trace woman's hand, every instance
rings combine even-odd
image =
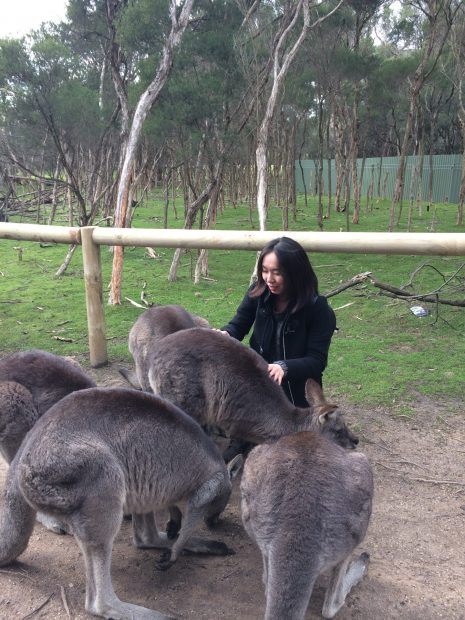
[[[268,371],[269,375],[274,381],[280,385],[281,385],[285,374],[283,368],[278,364],[274,364],[274,363],[268,365]]]
[[[221,330],[217,328],[214,328],[214,331],[216,331],[224,335],[230,336],[229,332],[225,331],[226,330]]]

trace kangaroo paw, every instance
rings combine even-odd
[[[181,523],[178,522],[171,519],[167,522],[166,527],[166,533],[168,540],[173,540],[177,538],[179,532],[181,527]]]
[[[182,553],[189,555],[199,554],[224,556],[229,555],[234,555],[235,551],[224,543],[220,541],[201,539],[195,539],[193,538],[189,540],[187,545],[183,549]]]
[[[171,550],[169,549],[164,550],[161,555],[159,560],[156,565],[157,565],[158,570],[164,571],[169,569],[175,562],[175,561],[171,559]]]

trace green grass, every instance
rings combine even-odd
[[[465,347],[465,309],[433,304],[422,304],[430,310],[430,316],[418,318],[410,310],[411,303],[383,296],[368,282],[329,298],[336,312],[338,329],[331,344],[329,365],[325,373],[325,387],[332,397],[372,406],[388,406],[401,415],[407,415],[418,394],[423,394],[434,399],[461,399],[463,395]],[[0,350],[7,351],[36,347],[62,354],[74,354],[88,358],[87,326],[81,250],[77,250],[66,274],[60,278],[53,276],[66,255],[66,246],[14,241],[0,240]],[[255,258],[255,252],[216,250],[209,250],[209,278],[196,285],[191,281],[198,251],[188,251],[183,255],[177,281],[169,284],[167,277],[174,249],[155,248],[157,259],[149,258],[144,248],[126,248],[123,281],[123,296],[139,302],[142,290],[148,303],[177,303],[207,318],[213,326],[220,326],[231,318],[246,289]],[[412,272],[422,263],[428,263],[448,278],[465,262],[463,257],[428,257],[314,253],[310,258],[319,277],[321,293],[329,292],[358,273],[371,271],[378,280],[397,286],[406,285]],[[126,336],[141,311],[125,299],[121,306],[105,306],[109,357],[112,362],[130,360]],[[413,231],[465,232],[455,226],[455,206],[445,204],[415,217]],[[257,215],[253,213],[251,227],[248,206],[235,208],[228,206],[218,216],[217,229],[258,229]],[[350,227],[357,231],[386,231],[390,204],[384,201],[368,212],[362,211],[360,225]],[[161,203],[153,198],[136,211],[134,227],[158,227],[162,226]],[[290,220],[290,230],[316,230],[315,203],[306,211],[300,198],[297,221]],[[416,289],[421,292],[433,290],[444,281],[432,267],[421,271]],[[346,215],[334,213],[324,224],[326,231],[346,229]],[[111,271],[111,255],[107,247],[102,247],[103,283],[109,283]],[[281,209],[271,207],[269,215],[268,230],[281,230]],[[465,268],[460,289],[454,293],[455,298],[465,299]],[[169,227],[183,227],[182,219],[175,220],[171,210]],[[406,230],[406,209],[397,230]],[[21,261],[17,247],[23,248]]]

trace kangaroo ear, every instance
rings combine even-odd
[[[234,480],[237,476],[241,470],[244,464],[244,459],[242,454],[238,454],[227,464],[227,468],[230,480]]]
[[[197,315],[193,315],[193,319],[196,326],[198,327],[209,328],[211,327],[209,323],[206,319],[202,317]]]
[[[319,383],[314,380],[310,378],[306,380],[305,389],[305,394],[307,401],[311,404],[315,406],[321,405],[325,403],[325,399],[322,388]]]
[[[319,413],[318,418],[319,424],[323,425],[329,420],[333,417],[339,406],[332,404],[326,404],[321,407]]]

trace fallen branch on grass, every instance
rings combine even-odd
[[[399,288],[387,283],[382,282],[375,278],[370,271],[358,274],[347,281],[342,283],[336,288],[324,295],[327,298],[334,296],[350,288],[369,281],[372,285],[380,290],[381,294],[398,299],[402,299],[406,301],[420,301],[453,306],[458,307],[465,307],[465,300],[460,300],[444,298],[439,296],[439,292],[444,288],[444,284],[437,289],[426,294],[408,292],[404,288]],[[455,273],[453,277],[455,277],[465,264],[464,263]],[[445,283],[449,284],[452,278],[448,278]],[[409,282],[409,286],[411,286],[412,277]],[[413,273],[418,273],[418,269]]]
[[[360,273],[344,283],[343,283],[335,289],[325,294],[325,297],[328,298],[336,295],[349,288],[357,285],[366,281],[372,272],[368,272]]]
[[[395,297],[400,299],[421,301],[461,307],[465,307],[465,301],[447,299],[439,297],[439,293],[420,294],[410,293],[404,290],[382,282],[371,276],[370,280],[373,285],[378,288],[390,297]]]
[[[131,304],[136,307],[145,309],[148,307],[145,305],[139,304],[139,303],[127,297],[124,298]]]

